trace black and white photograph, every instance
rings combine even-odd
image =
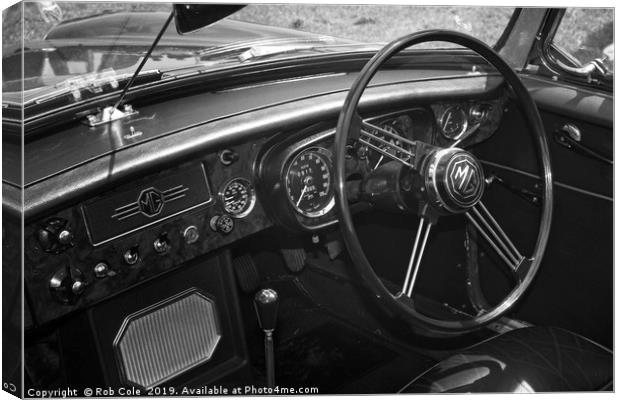
[[[322,2],[270,3],[41,0],[5,3],[2,15],[2,398],[79,398],[375,395],[572,393],[591,398],[594,392],[614,392],[614,3],[545,4]]]

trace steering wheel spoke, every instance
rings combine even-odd
[[[465,215],[478,231],[486,240],[488,243],[509,268],[511,273],[520,280],[520,271],[526,263],[526,259],[516,247],[487,208],[480,202],[468,211]]]
[[[421,262],[422,257],[424,252],[432,223],[428,219],[421,217],[411,255],[409,261],[405,279],[401,290],[401,294],[405,295],[410,298],[411,298]]]
[[[415,154],[415,148],[417,143],[394,133],[390,131],[367,121],[361,120],[360,134],[358,139],[362,144],[386,157],[399,162],[409,167],[413,168],[413,161]]]

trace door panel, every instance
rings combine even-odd
[[[563,146],[554,139],[554,132],[566,123],[574,124],[581,132],[582,144],[611,158],[613,153],[613,97],[555,82],[536,79],[523,79],[539,107],[550,145],[554,178],[554,211],[550,239],[539,274],[525,298],[513,311],[514,317],[539,325],[550,325],[564,327],[611,347],[613,334],[613,166]],[[495,136],[476,148],[476,153],[483,160],[486,174],[495,173],[509,183],[532,192],[539,191],[539,171],[532,142],[519,110],[509,105],[502,125]],[[517,197],[506,190],[504,196],[489,196],[490,207],[502,214],[497,219],[508,220],[519,214],[512,207],[528,207]]]

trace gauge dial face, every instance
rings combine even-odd
[[[439,122],[442,134],[447,138],[452,140],[456,139],[467,130],[468,120],[467,113],[462,109],[458,107],[450,107],[444,111]]]
[[[290,163],[286,175],[286,188],[288,197],[295,210],[304,216],[312,218],[318,217],[324,215],[332,209],[335,203],[331,178],[331,163],[329,151],[321,148],[313,148],[304,151],[297,155]]]
[[[245,216],[250,213],[254,205],[256,197],[252,185],[247,179],[241,178],[233,178],[226,183],[220,192],[219,195],[224,205],[224,209],[231,217],[240,218]]]

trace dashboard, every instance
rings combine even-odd
[[[117,184],[113,182],[94,195],[85,196],[67,206],[59,206],[28,221],[25,230],[25,282],[34,324],[42,325],[116,295],[144,282],[180,268],[192,259],[225,247],[265,229],[276,227],[299,233],[315,233],[337,223],[332,176],[335,149],[333,143],[337,113],[328,118],[303,119],[304,111],[289,107],[300,115],[296,123],[272,123],[271,128],[250,137],[224,138],[207,152],[194,151],[167,163],[162,159],[150,172]],[[500,89],[491,97],[486,90],[484,98],[459,96],[409,104],[398,101],[398,93],[392,93],[393,101],[382,107],[362,106],[361,115],[374,129],[348,145],[346,155],[347,178],[353,193],[367,174],[387,163],[407,157],[410,142],[419,140],[440,146],[454,144],[466,147],[486,139],[498,129],[507,96]],[[229,129],[249,130],[246,119]],[[160,152],[166,140],[175,141],[173,137],[165,137],[157,145]],[[204,131],[195,138],[207,140]],[[272,120],[269,109],[261,112]],[[191,137],[186,137],[183,144],[191,142]],[[191,128],[183,134],[193,134]]]

